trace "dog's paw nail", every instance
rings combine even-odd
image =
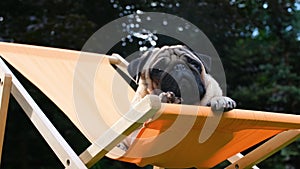
[[[231,109],[235,108],[236,106],[236,105],[235,101],[231,100],[232,101],[228,101],[227,104],[226,108]]]

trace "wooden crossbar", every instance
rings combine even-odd
[[[246,169],[250,168],[256,164],[257,164],[269,157],[294,141],[298,138],[300,138],[300,130],[291,130],[280,133],[269,140],[246,155],[233,163],[226,168],[227,169]]]

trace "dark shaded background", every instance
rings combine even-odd
[[[81,50],[82,46],[93,33],[109,22],[122,16],[134,13],[138,10],[150,12],[164,12],[182,17],[199,27],[210,39],[221,57],[227,78],[227,94],[238,102],[238,107],[244,109],[263,110],[296,114],[300,114],[300,79],[299,75],[300,69],[300,1],[274,0],[269,1],[257,0],[232,0],[228,1],[206,0],[201,1],[191,0],[165,0],[157,1],[139,0],[56,0],[0,0],[0,41],[12,42]],[[1,169],[30,168],[51,169],[49,168],[64,168],[12,97],[10,104]],[[88,145],[87,141],[66,118],[54,104],[50,101],[34,86],[16,72],[17,76],[61,133],[78,153],[82,152]],[[281,169],[286,168],[299,168],[300,145],[299,140],[277,153],[260,164],[261,168]],[[122,168],[138,168],[134,165],[121,163],[105,158],[93,167],[101,169]],[[111,51],[126,55],[129,51],[139,47],[137,38],[132,42],[125,38],[126,46],[120,45]],[[158,44],[174,44],[173,40],[159,36]],[[222,165],[215,167],[222,169]]]

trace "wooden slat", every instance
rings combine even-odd
[[[11,84],[12,78],[10,74],[0,67],[0,165],[1,163],[2,151],[4,138],[6,122],[8,106],[10,94],[11,88]]]
[[[124,73],[133,81],[137,83],[135,79],[133,79],[127,70],[127,68],[129,64],[127,61],[118,54],[112,54],[112,56],[111,57],[118,60],[117,62],[115,61],[116,60],[110,59],[110,63],[113,64],[115,64],[118,68],[119,69]]]
[[[158,96],[150,95],[142,99],[138,104],[134,105],[130,111],[128,112],[100,137],[85,151],[79,156],[89,168],[91,166],[104,156],[106,153],[112,149],[129,134],[135,130],[139,127],[146,121],[152,117],[153,117],[155,113],[159,110],[161,105]]]
[[[290,130],[281,133],[275,136],[271,139],[257,148],[246,155],[244,157],[228,166],[226,169],[243,169],[250,168],[256,164],[259,163],[272,155],[276,152],[280,150],[300,137],[300,130]]]

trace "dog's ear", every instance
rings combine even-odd
[[[140,58],[135,58],[137,59],[132,60],[129,64],[127,68],[128,73],[129,73],[132,78],[136,78],[138,76],[139,72],[138,68],[140,63]]]
[[[206,73],[209,73],[211,70],[211,63],[212,65],[211,61],[212,63],[211,57],[200,53],[194,52],[193,52],[200,60],[202,63],[205,69]]]
[[[149,57],[150,57],[152,52],[150,51],[145,52],[141,57],[135,59],[130,62],[127,68],[128,72],[132,78],[136,79],[136,81],[137,83],[143,70],[143,68],[147,61]]]
[[[190,53],[188,54],[193,55],[197,57],[203,65],[204,67],[204,69],[206,73],[209,73],[211,69],[211,63],[212,61],[210,56],[203,54],[200,53],[193,50],[189,47],[184,45],[185,46],[178,46],[178,48],[179,48],[187,53]]]
[[[202,54],[198,52],[193,50],[187,46],[183,46],[188,50],[191,51],[195,56],[199,58],[199,59],[202,63],[205,69],[205,72],[208,73],[210,72],[211,68],[211,63],[212,61],[210,56],[203,54]]]

